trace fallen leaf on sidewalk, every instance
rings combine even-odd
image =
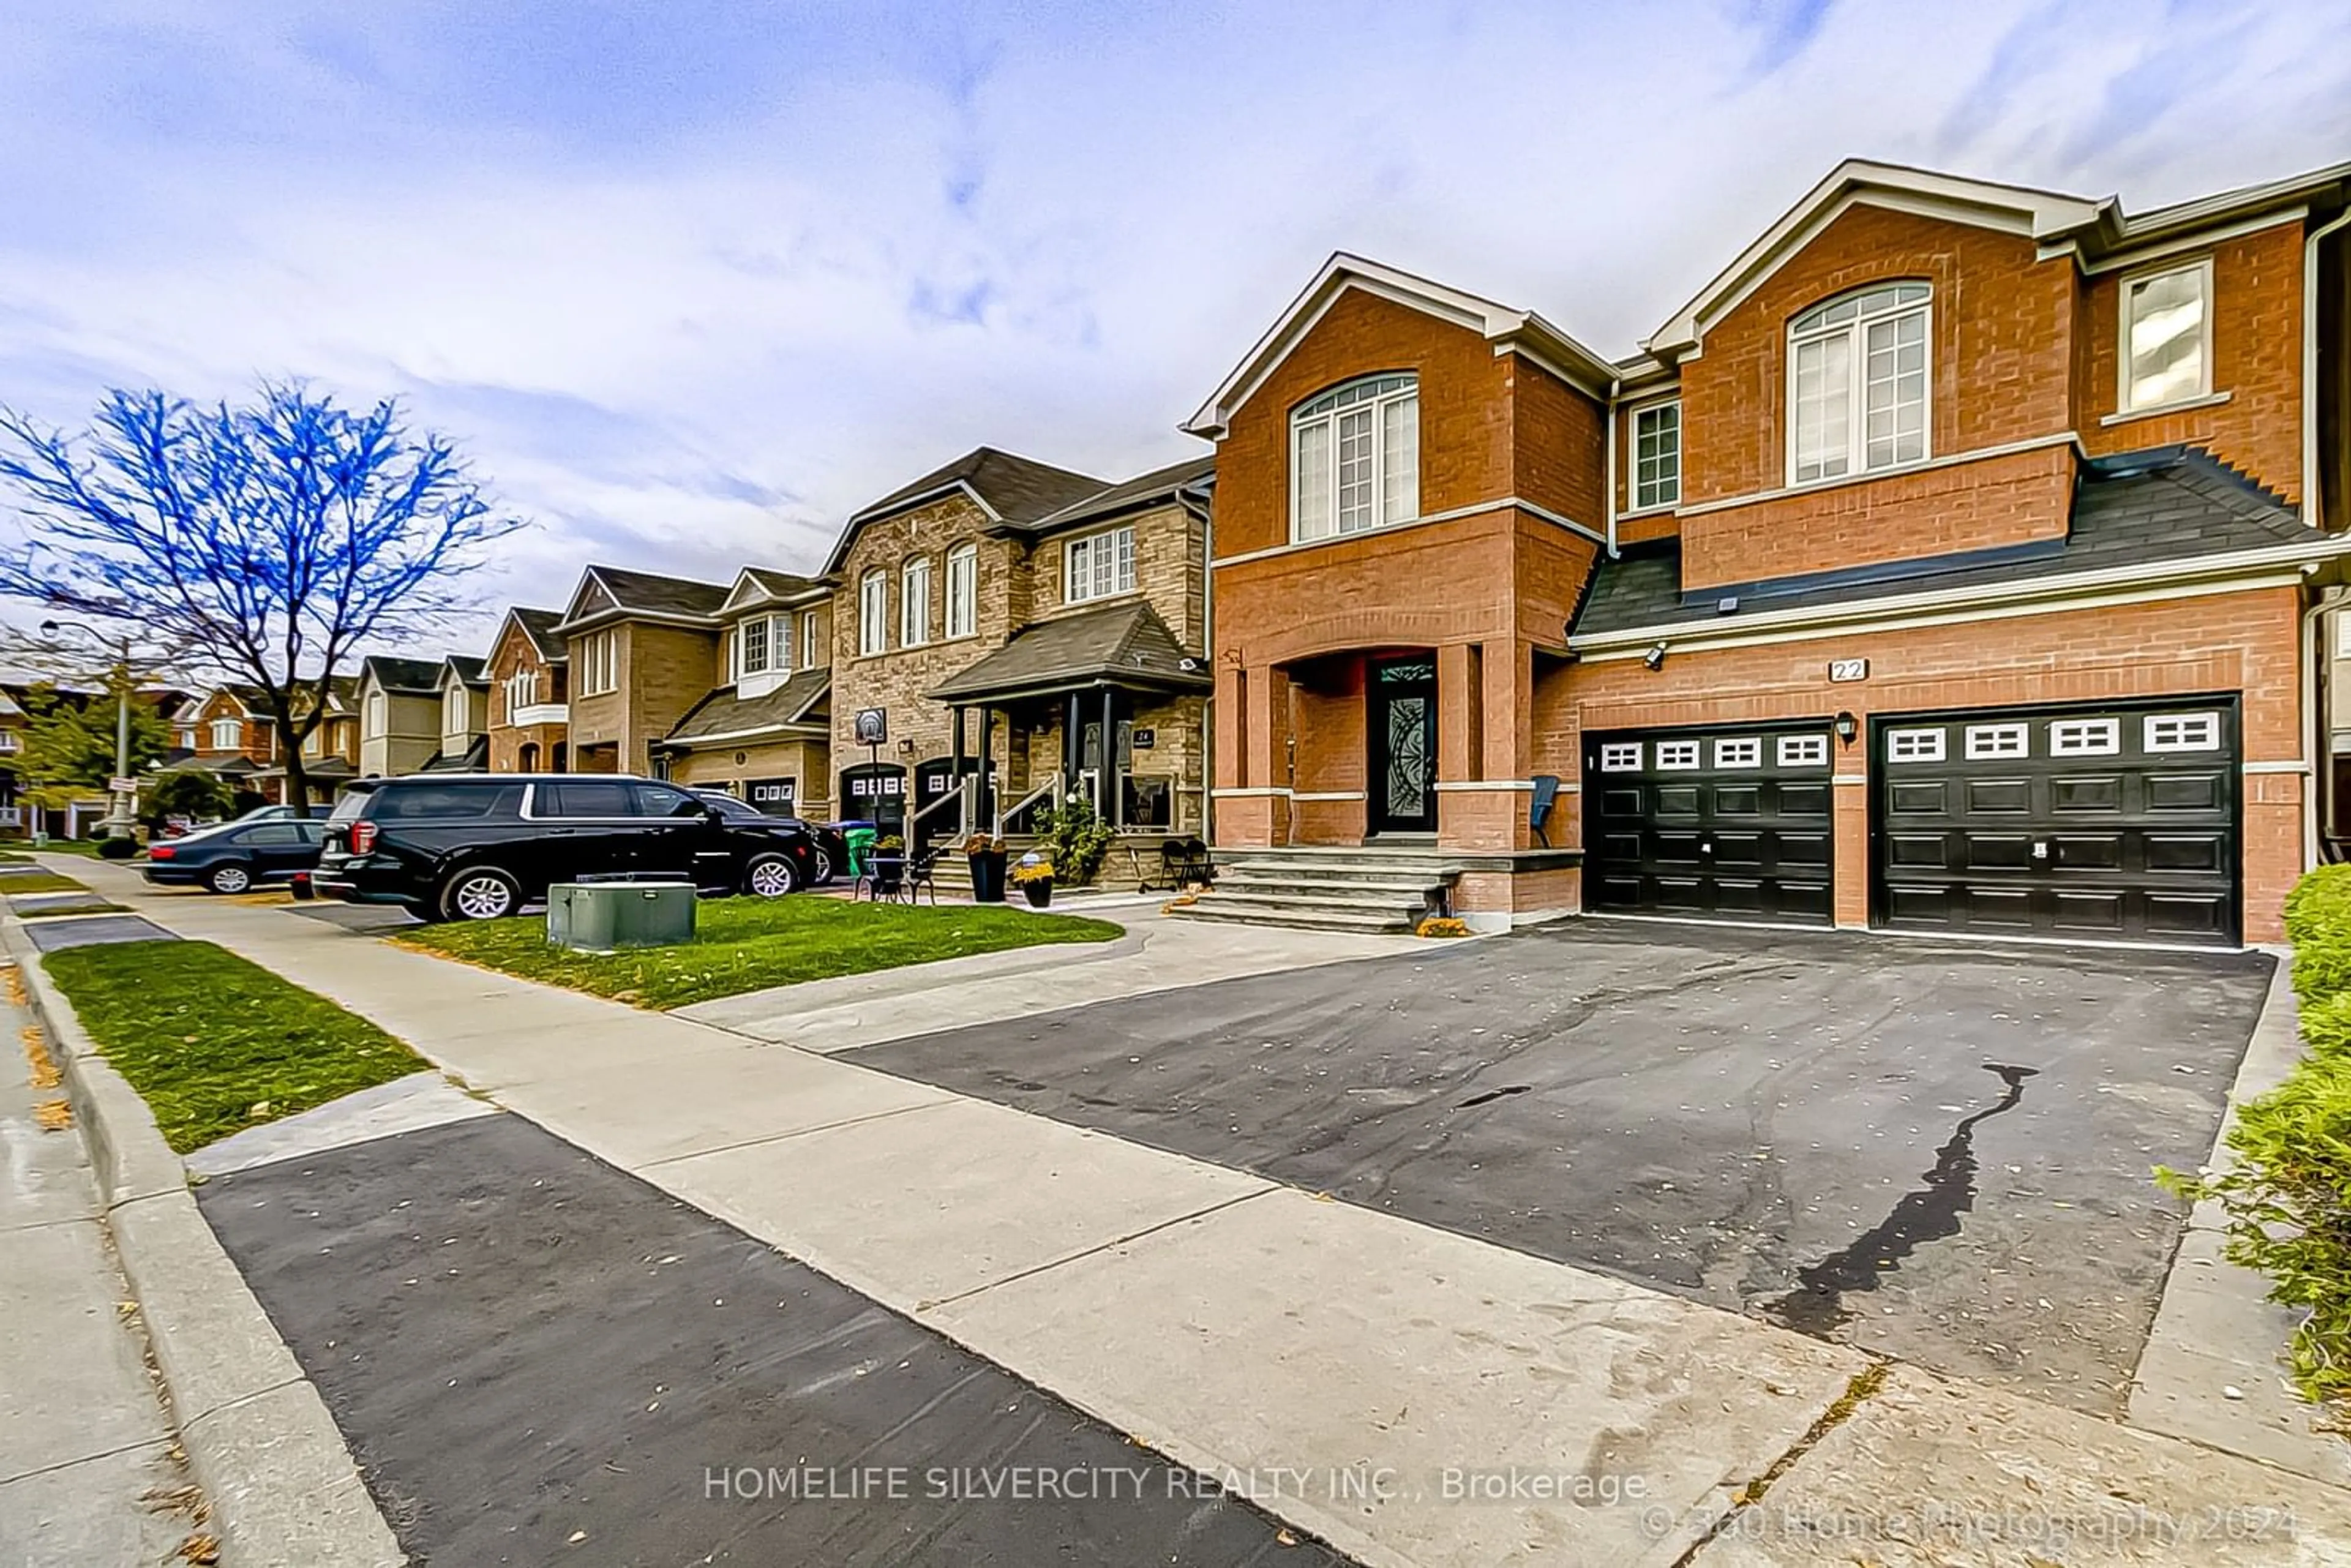
[[[36,1090],[56,1088],[61,1081],[59,1070],[47,1047],[46,1038],[38,1026],[26,1026],[19,1033],[30,1067],[30,1085]]]
[[[63,1099],[37,1103],[34,1109],[35,1121],[45,1131],[60,1131],[69,1129],[73,1124],[70,1103]]]
[[[216,1538],[207,1534],[191,1535],[181,1546],[175,1554],[187,1563],[204,1565],[216,1564],[220,1562],[219,1543]]]

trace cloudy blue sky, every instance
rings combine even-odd
[[[483,0],[82,0],[7,7],[0,39],[0,401],[71,424],[114,382],[232,394],[260,374],[305,376],[356,398],[394,393],[464,444],[507,505],[536,521],[482,586],[497,601],[558,602],[586,559],[721,578],[741,561],[810,569],[847,511],[980,441],[1114,477],[1195,450],[1175,429],[1331,250],[1346,247],[1543,312],[1604,351],[1624,353],[1842,156],[1865,155],[2155,204],[2351,157],[2351,0],[1655,0],[1648,4],[1126,4]]]

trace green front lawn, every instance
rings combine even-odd
[[[397,941],[535,980],[557,984],[653,1009],[666,1009],[778,986],[1041,944],[1101,942],[1122,936],[1123,927],[1105,921],[1027,913],[999,906],[926,906],[852,902],[823,896],[791,896],[772,900],[741,897],[707,901],[698,906],[696,939],[687,945],[592,955],[551,946],[540,916],[423,927],[400,933]]]
[[[0,894],[37,894],[73,891],[88,891],[85,884],[71,878],[45,870],[22,873],[10,873],[0,876]]]
[[[189,941],[150,941],[61,949],[42,960],[103,1055],[146,1100],[173,1151],[186,1153],[243,1130],[422,1070],[429,1064],[373,1024],[213,944]]]

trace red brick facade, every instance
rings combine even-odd
[[[2116,344],[2130,252],[2094,258],[2001,222],[1864,199],[1841,207],[1715,303],[1678,362],[1627,361],[1610,500],[1609,405],[1491,325],[1464,319],[1458,297],[1433,287],[1423,307],[1400,301],[1393,274],[1343,287],[1212,402],[1219,442],[1213,582],[1217,841],[1228,846],[1362,843],[1377,831],[1366,674],[1389,655],[1427,655],[1436,666],[1436,842],[1475,854],[1456,892],[1464,911],[1505,915],[1576,909],[1583,891],[1571,856],[1541,854],[1527,820],[1532,778],[1557,774],[1566,784],[1546,828],[1554,849],[1581,846],[1582,737],[1588,731],[1778,720],[1881,715],[2169,697],[2235,696],[2241,706],[2243,937],[2273,939],[2280,899],[2304,862],[2301,620],[2307,589],[2220,577],[2180,594],[2106,582],[2098,594],[1917,608],[1740,636],[1704,621],[1654,670],[1634,647],[1570,640],[1612,525],[1620,546],[1677,538],[1677,570],[1685,594],[1935,558],[2056,550],[2068,539],[2084,465],[2103,455],[2181,444],[2203,448],[2291,503],[2302,487],[2303,224],[2298,214],[2204,245],[2168,236],[2159,264],[2210,256],[2210,396],[2194,407],[2117,419]],[[1913,279],[1929,284],[1928,457],[1886,473],[1798,486],[1790,482],[1789,322],[1815,305],[1865,286]],[[1291,542],[1290,411],[1355,377],[1400,371],[1418,376],[1418,519],[1330,540]],[[1868,925],[1873,834],[1865,745],[1834,759],[1836,924]],[[1634,408],[1677,395],[1682,403],[1679,499],[1631,518]],[[1867,679],[1830,685],[1831,660],[1868,660]]]

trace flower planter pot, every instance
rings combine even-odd
[[[1042,909],[1050,906],[1053,886],[1052,882],[1049,879],[1029,882],[1020,884],[1022,893],[1032,908]]]
[[[976,903],[1001,903],[1005,901],[1006,876],[1008,857],[1006,851],[972,852],[967,856],[974,899]]]

